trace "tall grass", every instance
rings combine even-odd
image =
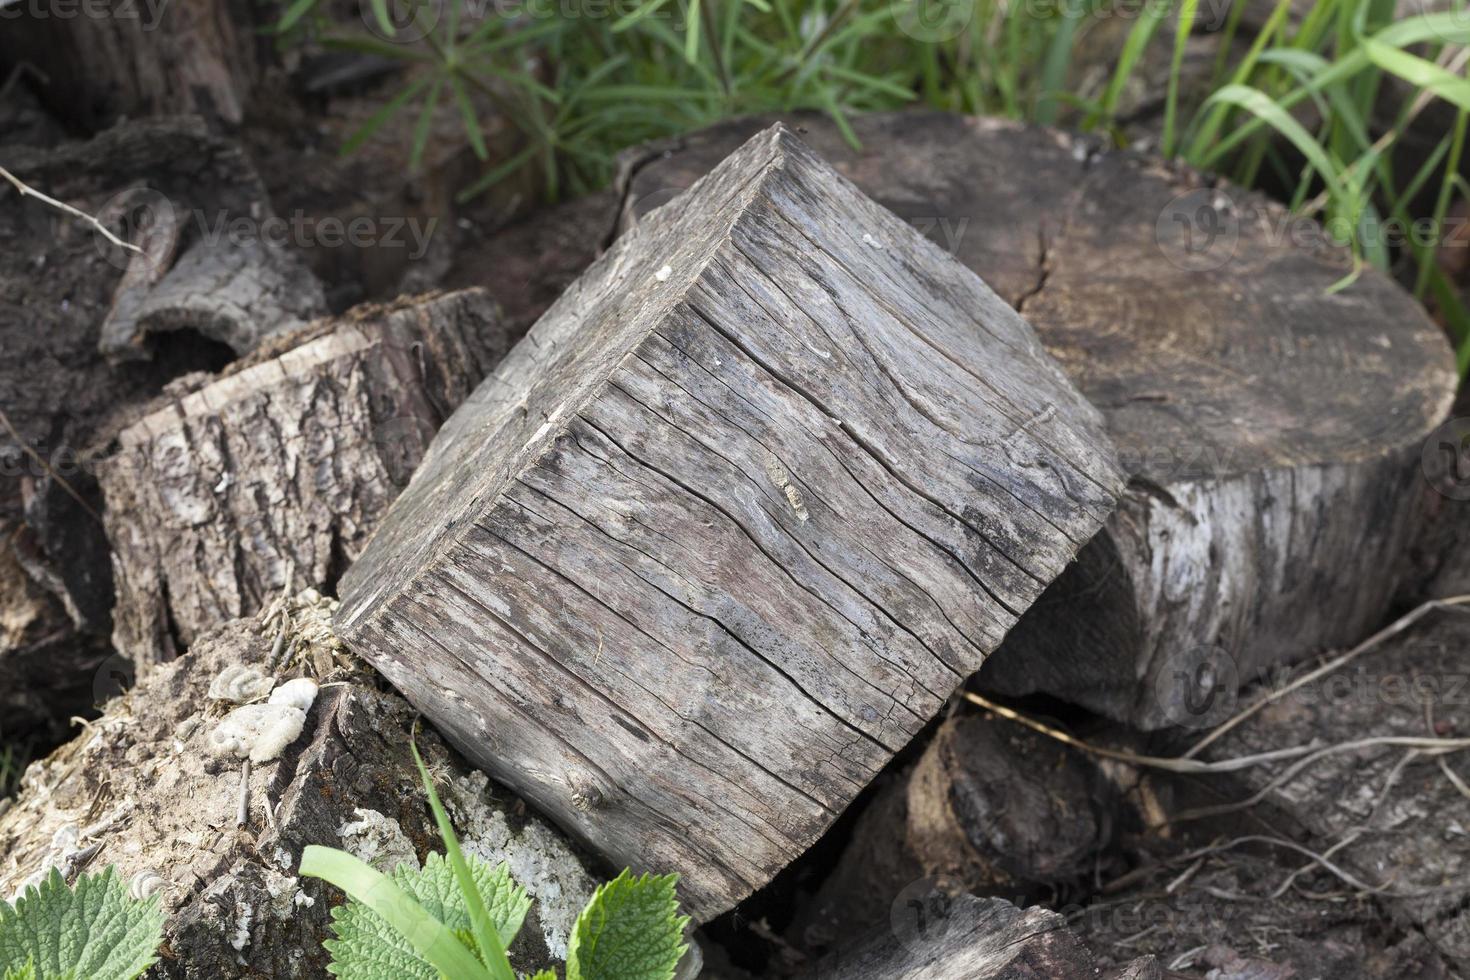
[[[534,169],[550,198],[582,193],[607,181],[619,149],[745,113],[813,109],[826,112],[853,142],[851,114],[914,104],[1049,123],[1060,121],[1123,138],[1118,112],[1129,83],[1149,57],[1165,56],[1169,68],[1159,145],[1161,152],[1252,186],[1282,187],[1296,211],[1322,218],[1352,249],[1355,260],[1384,268],[1401,258],[1417,296],[1431,299],[1460,342],[1462,371],[1470,362],[1470,317],[1436,261],[1437,236],[1390,247],[1377,232],[1388,218],[1408,228],[1426,199],[1434,229],[1470,190],[1459,176],[1470,102],[1465,66],[1470,17],[1460,6],[1430,15],[1399,15],[1392,0],[1324,0],[1309,6],[1279,0],[1261,23],[1247,29],[1244,2],[1233,3],[1217,26],[1219,55],[1204,89],[1186,93],[1181,81],[1186,46],[1202,24],[1197,0],[422,0],[394,29],[387,0],[368,0],[370,31],[325,42],[414,63],[410,81],[347,142],[355,148],[396,113],[415,113],[413,160],[420,160],[437,106],[457,104],[467,143],[485,162],[484,176],[463,191],[468,198],[525,167]],[[1068,70],[1090,28],[1104,18],[1131,19],[1111,77],[1096,99],[1078,92]],[[1437,101],[1454,107],[1459,119],[1411,172],[1397,172],[1395,151],[1414,121]],[[492,159],[477,113],[487,103],[519,132],[521,149],[504,159]],[[1373,111],[1390,83],[1410,92],[1386,127]],[[294,0],[280,26],[299,34],[320,0]]]

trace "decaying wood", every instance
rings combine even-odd
[[[409,478],[434,432],[509,347],[493,301],[482,290],[469,290],[364,307],[275,341],[221,375],[192,378],[117,436],[115,449],[98,464],[116,579],[113,641],[118,650],[141,664],[169,659],[206,629],[257,610],[286,584],[291,573],[298,585],[329,585],[358,554],[383,513]]]
[[[477,761],[618,864],[679,872],[687,909],[706,919],[764,884],[812,841],[933,714],[1106,517],[1120,482],[1096,416],[1045,356],[1026,324],[979,280],[869,201],[779,126],[751,140],[687,196],[624,238],[558,301],[440,432],[415,479],[342,582],[341,634]]]
[[[1417,487],[1422,506],[1422,519],[1413,545],[1409,552],[1401,585],[1403,600],[1416,605],[1430,599],[1443,598],[1470,593],[1470,387],[1461,392],[1449,419],[1426,438],[1421,455],[1421,479]]]
[[[0,521],[6,528],[2,546],[64,613],[34,621],[53,624],[17,646],[0,645],[0,673],[8,702],[55,706],[53,719],[36,719],[32,710],[4,716],[6,736],[21,737],[32,722],[65,730],[69,716],[92,707],[91,680],[111,626],[112,580],[94,475],[83,454],[112,416],[150,400],[172,378],[187,371],[220,368],[233,354],[190,329],[152,336],[141,350],[152,358],[113,364],[98,351],[99,327],[113,309],[134,253],[112,246],[88,223],[0,182],[0,412]],[[113,232],[131,240],[141,213],[124,205],[167,199],[175,215],[188,215],[183,231],[198,233],[198,216],[269,216],[262,184],[235,142],[210,135],[199,119],[140,120],[85,141],[49,142],[45,147],[7,145],[4,164],[19,180],[88,215],[99,215]],[[30,608],[23,590],[0,596],[0,603]],[[128,284],[134,295],[145,296],[150,283],[136,277]],[[281,324],[259,320],[253,329],[259,337]],[[300,295],[320,297],[320,288],[312,282]]]
[[[952,896],[937,892],[915,897],[915,901],[896,913],[892,932],[864,946],[837,952],[817,965],[803,980],[1042,980],[1097,980],[1099,973],[1089,952],[1068,929],[1062,917],[1041,907],[1022,910],[998,898],[983,899],[964,894]],[[1157,962],[1147,957],[1129,966],[1124,976],[1155,980],[1162,977]]]
[[[1331,862],[1372,890],[1364,896],[1378,902],[1406,929],[1422,931],[1435,948],[1456,964],[1470,963],[1470,855],[1463,843],[1470,820],[1470,776],[1463,753],[1447,754],[1376,744],[1351,752],[1325,752],[1319,757],[1254,767],[1232,775],[1180,783],[1191,788],[1172,814],[1182,829],[1206,833],[1218,827],[1237,831],[1244,821],[1254,820],[1320,854],[1332,849]],[[1470,646],[1470,616],[1455,609],[1435,613],[1403,635],[1388,640],[1340,670],[1287,693],[1204,750],[1203,760],[1236,757],[1292,744],[1320,743],[1323,749],[1376,736],[1459,737],[1466,735],[1470,680],[1464,653]],[[1277,850],[1275,887],[1300,865],[1302,889],[1363,891],[1321,870],[1290,850]],[[1271,690],[1269,683],[1245,698]]]
[[[0,819],[0,898],[10,900],[24,882],[53,866],[70,875],[112,864],[126,881],[146,872],[158,877],[167,918],[161,962],[149,976],[195,980],[255,977],[326,978],[329,912],[342,896],[319,881],[295,875],[302,850],[308,843],[340,847],[386,871],[442,850],[409,748],[417,714],[400,697],[387,692],[335,647],[328,625],[330,602],[308,593],[289,602],[292,657],[276,676],[280,681],[306,671],[326,682],[307,716],[306,729],[279,759],[250,767],[247,825],[234,827],[241,796],[241,766],[211,756],[208,737],[230,705],[209,699],[210,684],[227,668],[251,667],[266,672],[277,621],[238,620],[199,638],[187,656],[150,672],[69,744],[27,770],[22,790]],[[503,862],[534,898],[531,915],[511,951],[518,968],[531,971],[563,959],[575,917],[606,870],[590,863],[555,830],[449,752],[430,730],[415,735],[465,849],[493,863]]]
[[[977,715],[959,715],[945,722],[917,761],[881,788],[858,822],[833,874],[825,881],[797,929],[804,949],[843,945],[889,918],[891,907],[919,880],[940,880],[954,890],[1018,900],[1040,896],[1091,874],[1112,830],[1119,802],[1091,760],[1072,749],[1009,722]]]
[[[891,208],[981,276],[1024,314],[1079,388],[1103,413],[1132,482],[1106,529],[1022,621],[982,674],[985,684],[1009,694],[1043,691],[1147,727],[1197,723],[1206,662],[1244,680],[1290,657],[1352,641],[1380,623],[1392,598],[1391,571],[1408,542],[1417,505],[1421,444],[1447,413],[1456,386],[1448,344],[1417,303],[1385,277],[1367,270],[1348,289],[1326,292],[1350,267],[1311,222],[1296,221],[1264,198],[1131,153],[1105,152],[1082,138],[1001,122],[922,113],[868,116],[855,122],[863,150],[853,151],[831,124],[815,114],[796,117],[814,145],[871,197]],[[719,126],[629,160],[624,225],[635,223],[646,204],[688,185],[769,119],[749,119]]]
[[[181,4],[166,0],[90,0],[68,8],[19,5],[7,12],[0,36],[0,52],[8,64],[25,63],[40,71],[42,96],[53,110],[76,126],[99,130],[123,117],[181,114],[195,114],[233,124],[241,121],[251,88],[260,71],[261,54],[268,54],[268,40],[252,36],[263,26],[254,7],[236,0],[190,0]]]

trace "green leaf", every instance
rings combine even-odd
[[[450,927],[434,917],[410,890],[410,883],[399,872],[415,877],[420,873],[400,867],[392,879],[348,853],[332,848],[310,845],[304,849],[299,869],[302,876],[322,878],[347,893],[352,901],[333,909],[332,931],[337,938],[323,943],[332,956],[329,973],[354,980],[440,980],[440,975],[471,980],[490,980],[490,974]]]
[[[557,980],[557,976],[554,970],[550,969],[546,969],[539,972],[529,979],[532,980]]]
[[[28,958],[25,962],[18,965],[7,965],[0,980],[36,980],[36,976],[33,959]]]
[[[316,4],[317,0],[293,0],[275,27],[276,31],[282,33],[288,31]]]
[[[13,906],[0,901],[0,963],[7,964],[6,976],[30,977],[34,980],[62,980],[67,977],[84,977],[88,980],[134,980],[156,961],[164,919],[157,896],[145,901],[131,900],[115,869],[110,867],[100,875],[81,874],[74,889],[69,887],[55,868],[39,887],[32,886]]]
[[[410,742],[410,748],[425,788],[431,810],[446,848],[447,858],[459,888],[460,896],[481,958],[494,980],[515,980],[515,976],[504,949],[518,930],[525,913],[521,911],[508,938],[498,923],[492,921],[484,899],[480,883],[462,852],[445,810],[438,796],[429,773],[414,743]],[[507,872],[504,880],[511,882]]]
[[[682,938],[689,917],[679,915],[675,886],[678,875],[633,877],[626,868],[616,879],[601,886],[579,916],[569,944],[566,980],[672,980],[677,964],[687,949]]]

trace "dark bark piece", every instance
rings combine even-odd
[[[1125,971],[1140,953],[1158,957],[1155,962],[1177,967],[1167,977],[1227,977],[1254,980],[1298,980],[1315,977],[1337,980],[1444,980],[1449,974],[1444,960],[1423,935],[1411,930],[1400,935],[1389,929],[1371,899],[1361,896],[1309,897],[1293,891],[1271,898],[1284,872],[1283,863],[1272,856],[1231,851],[1212,856],[1189,875],[1183,874],[1193,861],[1164,867],[1125,890],[1106,894],[1087,907],[1065,909],[1068,923],[1103,966]]]
[[[99,464],[117,585],[113,641],[118,650],[143,665],[169,659],[206,629],[257,610],[282,589],[292,568],[297,584],[330,585],[361,549],[387,507],[409,479],[431,436],[509,347],[493,301],[479,289],[358,308],[271,344],[219,377],[199,377],[118,434],[117,449]]]
[[[1382,620],[1394,591],[1383,582],[1407,544],[1414,516],[1421,443],[1446,414],[1455,388],[1452,358],[1443,334],[1405,292],[1371,270],[1339,293],[1325,291],[1348,271],[1340,252],[1311,244],[1314,224],[1294,221],[1266,199],[1135,154],[1102,151],[1082,138],[1016,124],[927,113],[859,117],[854,124],[864,150],[854,152],[830,123],[815,114],[794,116],[816,148],[865,191],[951,251],[1025,315],[1080,389],[1103,412],[1131,479],[1130,490],[1098,539],[1021,623],[983,673],[984,683],[1009,695],[1044,691],[1144,727],[1198,722],[1197,662],[1223,650],[1241,680],[1279,663],[1352,641]],[[769,118],[726,123],[630,160],[624,224],[699,176]]]
[[[803,980],[1096,980],[1098,975],[1089,951],[1067,929],[1063,917],[1042,908],[1020,909],[1000,899],[935,893],[915,901],[916,916],[895,924],[894,932],[856,950],[844,950],[819,963]]]
[[[1333,853],[1332,861],[1369,886],[1383,886],[1374,897],[1402,927],[1421,930],[1439,951],[1458,964],[1470,962],[1470,853],[1464,843],[1470,824],[1470,803],[1432,755],[1411,753],[1403,746],[1379,745],[1325,755],[1276,788],[1269,785],[1294,764],[1289,761],[1257,766],[1226,776],[1211,776],[1188,797],[1217,807],[1266,794],[1252,813],[1321,852],[1356,833],[1361,835]],[[1300,745],[1332,746],[1380,736],[1461,737],[1470,732],[1470,678],[1465,669],[1465,652],[1470,646],[1470,616],[1455,611],[1431,613],[1434,618],[1364,654],[1352,665],[1285,695],[1204,751],[1200,757],[1212,761]],[[1283,851],[1277,865],[1278,878],[1307,860]],[[1469,775],[1463,754],[1444,756],[1444,763],[1463,780]],[[1316,889],[1346,887],[1338,878],[1305,879]],[[1212,821],[1239,821],[1239,810],[1209,816]],[[1248,700],[1271,689],[1267,687],[1242,696]]]
[[[796,929],[803,948],[845,945],[869,927],[886,921],[895,903],[920,880],[944,880],[952,891],[1011,898],[1040,897],[1091,872],[1111,833],[1118,801],[1093,763],[1075,751],[1013,723],[977,715],[960,715],[944,723],[919,759],[882,788],[858,822],[834,873],[825,881]]]
[[[799,855],[928,719],[1105,518],[1120,483],[1095,413],[1068,387],[1021,320],[978,280],[844,182],[784,128],[754,138],[694,190],[608,251],[552,308],[439,433],[418,475],[342,582],[341,634],[477,761],[618,864],[680,873],[686,907],[700,920],[730,907]]]
[[[189,655],[144,675],[126,697],[114,699],[83,734],[28,770],[22,790],[0,818],[0,897],[9,900],[23,883],[51,865],[75,872],[77,854],[100,844],[86,870],[113,864],[125,881],[146,870],[163,879],[162,903],[168,917],[160,963],[149,976],[194,980],[273,977],[325,980],[329,915],[342,893],[295,873],[304,847],[310,843],[343,848],[384,870],[443,851],[408,747],[417,714],[332,646],[328,601],[306,593],[292,602],[292,647],[300,636],[305,643],[301,662],[325,666],[321,679],[339,682],[320,690],[301,736],[277,759],[251,768],[249,823],[236,830],[241,766],[211,757],[207,739],[229,706],[207,699],[210,683],[224,668],[244,665],[266,670],[276,627],[257,618],[232,622],[199,638]],[[532,971],[562,960],[575,918],[604,872],[525,806],[446,750],[434,732],[420,729],[413,738],[431,769],[464,849],[494,863],[504,862],[533,898],[532,910],[511,951],[518,969]]]
[[[1422,517],[1402,581],[1402,599],[1414,605],[1429,599],[1470,594],[1470,387],[1461,392],[1450,418],[1426,438],[1421,455],[1421,480],[1417,483],[1422,509]]]
[[[260,53],[269,53],[268,42],[254,36],[258,25],[251,5],[233,0],[190,0],[184,3],[153,0],[89,0],[65,11],[62,7],[49,8],[34,17],[23,4],[5,12],[0,49],[4,62],[31,64],[46,77],[38,89],[53,111],[76,125],[96,131],[124,117],[195,114],[229,124],[240,123],[251,88],[260,73]]]

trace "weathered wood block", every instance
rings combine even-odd
[[[716,914],[760,886],[806,847],[937,710],[1108,515],[1121,481],[1097,415],[1067,383],[1024,322],[980,281],[861,194],[779,126],[749,141],[697,186],[618,244],[560,299],[440,432],[411,484],[342,583],[341,633],[471,756],[618,863],[682,873],[684,899],[698,918]]]
[[[1346,289],[1328,291],[1352,269],[1347,251],[1331,246],[1323,229],[1263,197],[1137,153],[1107,150],[1084,137],[998,120],[906,111],[854,119],[863,150],[854,152],[831,122],[818,113],[794,115],[812,144],[860,187],[980,275],[1024,315],[1078,388],[1103,412],[1130,486],[1104,529],[986,665],[981,682],[1006,694],[1045,692],[1149,729],[1208,721],[1194,710],[1212,699],[1198,681],[1214,676],[1229,684],[1330,647],[1353,643],[1381,623],[1393,600],[1392,575],[1410,541],[1424,483],[1419,461],[1424,441],[1445,418],[1456,387],[1453,357],[1441,328],[1390,278],[1367,269]],[[628,166],[624,225],[701,176],[769,119],[735,120],[651,150]]]
[[[293,567],[297,586],[331,584],[359,551],[410,475],[441,421],[459,405],[508,347],[493,300],[477,289],[365,307],[272,342],[250,359],[171,398],[122,430],[99,469],[116,586],[112,639],[118,650],[142,665],[169,659],[205,630],[256,611],[280,591]]]

